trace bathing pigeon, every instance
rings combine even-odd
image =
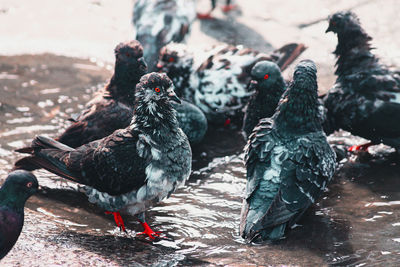
[[[90,201],[113,213],[117,224],[124,228],[119,212],[133,215],[137,214],[146,234],[151,238],[157,235],[145,222],[144,212],[158,202],[171,195],[174,190],[188,178],[191,171],[192,152],[187,137],[178,126],[178,122],[171,101],[181,102],[174,92],[172,82],[165,74],[151,73],[143,76],[136,87],[136,108],[131,125],[124,129],[117,130],[105,138],[91,142],[74,149],[49,138],[39,136],[34,139],[31,149],[31,156],[16,161],[15,168],[22,168],[26,165],[36,165],[69,180],[85,185],[84,190]]]
[[[161,50],[158,65],[157,63],[158,70],[166,72],[173,81],[177,88],[178,95],[195,104],[205,113],[209,123],[222,124],[226,124],[227,121],[231,121],[241,125],[243,118],[243,114],[242,109],[247,102],[251,94],[246,90],[246,86],[250,80],[250,72],[253,66],[258,62],[262,60],[269,60],[275,62],[283,70],[301,54],[305,49],[304,44],[288,44],[268,55],[240,46],[236,46],[225,45],[219,46],[209,51],[191,51],[183,45],[171,44],[165,47]]]
[[[369,43],[372,39],[360,25],[359,19],[353,12],[339,12],[330,17],[327,31],[337,33],[338,43],[334,53],[337,57],[336,70],[337,79],[335,84],[324,98],[324,103],[327,110],[327,119],[324,124],[324,128],[328,134],[341,128],[354,134],[370,140],[372,143],[351,147],[350,150],[365,150],[372,144],[384,143],[399,150],[400,146],[400,74],[391,71],[385,66],[379,63],[378,59],[371,51],[371,47]]]
[[[270,61],[260,61],[251,69],[251,81],[248,90],[249,92],[254,91],[254,92],[245,108],[244,114],[243,126],[242,130],[246,140],[258,123],[260,119],[271,117],[274,113],[280,99],[286,88],[286,84],[283,78],[278,65]]]
[[[248,241],[275,240],[282,238],[286,230],[293,226],[311,204],[315,202],[331,179],[335,169],[335,153],[329,145],[322,129],[318,108],[316,72],[316,65],[311,60],[303,60],[296,66],[292,82],[284,93],[272,118],[261,119],[251,135],[245,148],[245,156],[247,171],[247,184],[241,213],[240,230],[240,235]]]
[[[116,129],[125,128],[130,124],[133,114],[133,110],[135,98],[135,86],[147,70],[146,64],[143,58],[143,49],[141,45],[138,41],[129,41],[131,42],[121,43],[115,47],[115,52],[116,60],[114,74],[102,92],[87,104],[87,108],[74,120],[73,124],[64,131],[56,140],[70,147],[75,148],[94,140],[100,139],[113,133]]]
[[[173,104],[174,109],[177,111],[176,114],[178,122],[179,122],[179,126],[187,136],[190,143],[192,145],[200,143],[203,139],[207,131],[208,125],[207,120],[203,112],[196,106],[186,101],[182,101],[182,104]]]
[[[134,6],[133,17],[133,22],[135,29],[136,35],[135,39],[139,40],[142,44],[144,48],[144,56],[149,67],[149,71],[154,71],[157,61],[160,49],[167,44],[171,42],[182,42],[190,31],[190,27],[196,16],[196,9],[195,0],[154,0],[150,1],[146,0],[137,0]]]
[[[35,176],[29,172],[22,170],[17,170],[10,173],[9,174],[6,180],[0,189],[0,259],[7,255],[16,242],[22,230],[24,222],[24,206],[28,198],[38,191],[38,182]]]

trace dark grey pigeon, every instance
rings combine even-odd
[[[293,81],[284,93],[274,114],[271,119],[262,119],[250,136],[245,149],[245,156],[247,171],[247,180],[246,191],[241,214],[240,235],[249,241],[276,240],[283,237],[286,230],[293,226],[311,204],[315,202],[331,179],[335,169],[335,154],[328,143],[319,118],[316,73],[316,65],[311,60],[303,60],[295,67]]]
[[[350,150],[367,149],[369,145],[383,143],[399,150],[400,146],[400,74],[391,71],[385,66],[379,63],[378,59],[371,51],[370,43],[371,38],[360,25],[359,19],[353,12],[339,12],[330,17],[327,32],[331,31],[337,34],[338,44],[334,53],[337,57],[336,70],[337,80],[333,87],[324,98],[324,103],[327,110],[327,119],[324,124],[324,128],[328,134],[341,128],[361,137],[371,140],[371,143],[351,147]]]
[[[203,139],[207,131],[208,127],[207,119],[202,111],[196,106],[186,101],[182,101],[182,104],[173,104],[174,108],[177,112],[176,114],[178,122],[179,122],[179,126],[187,136],[189,141],[191,145],[200,143]]]
[[[33,142],[31,152],[32,156],[24,158],[16,162],[16,168],[22,168],[26,165],[36,165],[69,180],[85,185],[84,190],[90,201],[113,213],[117,224],[124,228],[119,212],[137,216],[145,229],[144,233],[153,238],[157,234],[151,230],[145,221],[144,212],[158,202],[170,196],[172,192],[188,178],[191,170],[192,153],[187,137],[179,127],[171,101],[180,102],[174,92],[171,80],[165,74],[151,73],[142,77],[136,88],[136,106],[131,125],[124,129],[117,130],[105,138],[91,142],[74,149],[48,138],[41,136],[36,137]]]
[[[281,97],[286,88],[286,84],[283,78],[278,65],[270,61],[260,61],[251,69],[251,80],[248,87],[248,92],[254,91],[254,92],[245,108],[243,124],[242,130],[246,140],[258,123],[260,119],[271,117],[274,113]]]
[[[24,222],[24,205],[29,197],[37,192],[38,188],[38,182],[35,176],[29,172],[22,170],[17,170],[10,173],[9,174],[6,180],[0,189],[0,259],[7,255],[16,242],[22,230]]]
[[[149,66],[149,71],[154,71],[156,66],[160,49],[165,45],[172,42],[183,42],[190,31],[191,24],[196,19],[196,9],[195,0],[137,0],[134,6],[133,17],[133,22],[135,29],[136,35],[135,39],[139,40],[142,44],[144,48],[144,56]]]

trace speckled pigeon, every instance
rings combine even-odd
[[[254,91],[254,92],[245,108],[242,132],[246,139],[246,141],[261,118],[270,118],[274,113],[280,99],[286,88],[286,84],[283,78],[278,65],[270,61],[260,61],[251,69],[251,77],[252,79],[249,84],[248,91],[250,92]]]
[[[249,241],[276,240],[283,237],[286,230],[293,226],[311,204],[315,202],[332,177],[335,169],[335,153],[329,145],[322,128],[318,109],[316,71],[316,65],[311,60],[303,60],[296,66],[292,82],[282,97],[274,115],[270,118],[262,119],[251,134],[245,149],[245,156],[247,171],[247,184],[241,214],[240,235]]]
[[[202,19],[213,19],[213,17],[211,15],[212,11],[216,8],[216,0],[211,0],[211,9],[209,12],[205,13],[199,13],[197,14],[197,18]],[[231,4],[231,0],[225,0],[225,4],[222,8],[223,13],[224,12],[228,12],[236,8],[236,5]]]
[[[178,126],[178,122],[171,101],[180,102],[173,90],[173,84],[166,74],[151,73],[143,76],[136,87],[136,108],[131,125],[124,129],[117,130],[105,138],[91,142],[74,149],[46,137],[39,136],[34,139],[31,150],[32,156],[23,158],[15,163],[16,168],[34,164],[67,179],[86,185],[84,188],[90,202],[94,203],[105,209],[114,213],[116,223],[124,228],[119,212],[133,215],[138,214],[139,220],[145,229],[144,233],[153,238],[157,234],[151,230],[145,221],[144,212],[152,206],[167,197],[181,184],[185,182],[191,171],[191,149],[187,137]]]
[[[146,0],[137,0],[134,6],[133,17],[133,22],[136,34],[135,38],[141,42],[144,48],[144,56],[149,66],[149,71],[154,71],[157,61],[160,49],[167,44],[171,42],[182,42],[190,31],[190,27],[196,16],[196,9],[195,0],[154,0],[150,1]]]
[[[157,65],[158,69],[167,73],[172,80],[177,88],[177,94],[182,97],[198,106],[205,114],[209,123],[213,123],[219,125],[225,125],[231,121],[238,125],[242,125],[243,115],[242,110],[250,97],[251,93],[247,91],[246,86],[251,79],[250,74],[252,68],[258,61],[265,60],[274,61],[283,70],[299,55],[304,51],[305,46],[301,44],[289,44],[269,54],[260,53],[251,49],[245,48],[241,46],[234,46],[224,45],[216,47],[209,51],[192,51],[183,45],[171,44],[163,48],[160,53],[159,61]]]
[[[0,189],[0,259],[7,255],[16,242],[22,230],[24,222],[24,207],[26,202],[29,197],[37,192],[38,188],[38,182],[35,176],[29,172],[22,170],[17,170],[10,173],[9,174],[6,180]]]
[[[371,51],[370,43],[371,38],[360,25],[359,19],[353,12],[338,12],[330,17],[327,31],[337,33],[338,43],[334,53],[337,57],[336,70],[337,80],[333,87],[324,98],[324,103],[327,110],[327,119],[324,124],[324,128],[328,134],[341,128],[361,137],[371,140],[371,143],[351,147],[350,150],[365,150],[372,144],[384,143],[399,150],[400,146],[400,74],[391,71],[385,66],[379,63],[378,59]]]

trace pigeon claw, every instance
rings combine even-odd
[[[225,13],[230,11],[236,8],[236,5],[229,4],[229,5],[222,6],[221,8],[224,13],[225,11]]]
[[[149,225],[145,222],[144,223],[140,222],[144,229],[144,231],[140,233],[136,234],[139,235],[146,235],[151,239],[155,239],[155,237],[160,237],[159,233],[162,233],[159,231],[156,232],[151,229]]]
[[[125,228],[123,220],[119,212],[116,212],[106,211],[105,214],[113,214],[115,222],[118,228],[119,227],[122,231],[126,232],[126,228]]]
[[[365,143],[367,144],[358,145],[354,145],[349,148],[348,151],[352,152],[359,151],[368,151],[368,148],[373,144],[371,143]]]
[[[197,13],[197,18],[203,20],[208,20],[206,19],[210,20],[208,19],[214,19],[214,17],[212,17],[210,13]]]

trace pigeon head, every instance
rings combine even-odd
[[[251,75],[252,81],[253,84],[257,84],[256,89],[257,90],[267,89],[271,87],[278,82],[284,82],[283,78],[281,74],[279,66],[273,62],[269,61],[261,61],[254,65],[254,66],[251,71]]]
[[[23,209],[24,205],[26,201],[29,197],[37,192],[39,184],[35,176],[31,173],[27,171],[23,170],[15,170],[10,173],[2,186],[0,190],[1,194],[0,201],[3,205],[5,205],[19,209]]]
[[[280,101],[277,109],[274,115],[277,126],[283,128],[290,132],[298,133],[301,132],[310,132],[322,129],[321,128],[321,123],[318,109],[319,105],[318,101],[317,70],[315,63],[310,60],[301,60],[295,68],[293,76],[293,80],[286,91],[284,93]]]
[[[143,75],[147,72],[147,65],[143,57],[143,48],[139,41],[133,40],[134,41],[125,42],[118,44],[115,49],[115,55],[116,59],[115,66],[115,75],[122,75],[130,77],[133,79],[138,80]]]
[[[176,95],[174,91],[174,87],[172,82],[165,73],[157,73],[153,72],[145,75],[142,77],[136,87],[136,97],[141,100],[149,106],[153,106],[154,104],[165,105],[169,104],[172,101],[180,104],[180,99]]]
[[[175,76],[182,75],[178,72],[184,71],[188,69],[192,66],[193,62],[193,58],[192,54],[187,51],[185,44],[172,43],[163,47],[160,51],[159,60],[157,64],[157,70],[160,72],[166,72],[172,80]]]

